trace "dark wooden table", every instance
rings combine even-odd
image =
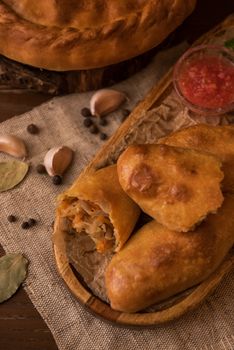
[[[51,350],[58,349],[48,328],[22,288],[21,287],[11,299],[0,305],[0,349],[5,350],[13,350],[17,349],[24,350]],[[227,0],[199,0],[195,11],[176,32],[173,39],[174,45],[183,40],[187,40],[190,44],[201,35],[223,20],[226,16],[234,12],[234,0]],[[0,121],[3,121],[17,114],[23,113],[51,98],[51,96],[27,92],[19,94],[15,93],[0,93]],[[0,256],[5,253],[0,245]]]

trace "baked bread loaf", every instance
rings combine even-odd
[[[117,163],[118,175],[120,183],[125,192],[139,205],[142,210],[163,225],[172,230],[185,232],[193,229],[195,225],[200,223],[209,213],[214,213],[221,205],[223,201],[223,196],[220,188],[220,184],[223,179],[223,173],[221,170],[221,163],[218,159],[211,155],[190,149],[165,145],[146,144],[144,145],[133,145],[128,147],[120,156]]]
[[[0,53],[16,61],[41,68],[60,71],[88,69],[102,67],[117,63],[138,55],[156,46],[161,42],[191,13],[195,6],[196,0],[93,0],[82,1],[78,0],[62,0],[58,1],[50,0],[43,1],[33,0],[5,0],[0,2]]]
[[[234,217],[233,213],[234,207],[234,195],[227,195],[222,206],[216,215],[209,215],[207,218],[195,231],[183,233],[169,230],[155,221],[148,223],[133,235],[121,251],[114,255],[105,273],[105,280],[107,293],[112,308],[119,311],[128,312],[136,312],[156,303],[166,299],[203,281],[216,269],[226,256],[228,252],[234,244]]]
[[[119,251],[127,240],[132,232],[136,222],[140,214],[140,209],[126,194],[122,189],[118,180],[116,164],[97,171],[95,173],[77,180],[65,193],[60,196],[57,212],[57,216],[67,219],[68,224],[77,234],[82,233],[88,234],[95,244],[97,251],[101,253]]]

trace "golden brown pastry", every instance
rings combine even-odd
[[[50,0],[5,0],[0,2],[0,53],[14,60],[36,67],[60,71],[95,68],[107,66],[136,56],[156,46],[161,42],[191,13],[195,6],[196,0],[91,0],[87,1],[75,0],[62,0],[58,1]]]
[[[193,150],[163,145],[145,144],[147,145],[133,145],[128,147],[120,156],[117,163],[118,174],[120,183],[125,192],[140,206],[143,211],[171,230],[181,231],[185,232],[194,228],[194,225],[201,222],[209,213],[214,213],[221,205],[223,201],[223,196],[220,187],[220,183],[223,178],[223,174],[221,170],[221,162],[213,156]]]
[[[107,294],[113,309],[125,312],[136,312],[176,294],[199,283],[207,278],[220,264],[234,244],[234,199],[233,195],[227,195],[222,206],[216,215],[209,215],[205,221],[194,231],[186,233],[171,231],[161,225],[155,221],[150,222],[133,235],[122,250],[122,251],[114,255],[106,270],[105,279]]]
[[[221,126],[217,126],[205,125],[200,124],[198,125],[192,126],[173,133],[166,137],[160,139],[158,143],[174,146],[196,149],[196,150],[208,152],[214,155],[219,158],[222,162],[222,169],[224,173],[224,179],[222,185],[223,191],[234,191],[234,125]]]
[[[114,165],[96,171],[93,175],[88,175],[77,180],[68,191],[61,195],[57,211],[57,215],[61,218],[66,218],[70,224],[70,227],[78,233],[82,232],[86,232],[96,244],[96,248],[99,252],[103,253],[107,251],[119,251],[130,236],[140,213],[138,206],[125,194],[120,185],[118,179],[116,166]]]

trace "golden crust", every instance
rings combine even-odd
[[[158,221],[158,222],[172,230],[185,232],[193,228],[195,224],[199,223],[205,218],[207,214],[215,212],[221,205],[223,201],[223,196],[220,187],[220,183],[223,178],[223,174],[221,170],[221,162],[213,156],[193,150],[163,145],[157,145],[149,144],[147,145],[134,145],[127,148],[119,158],[117,164],[119,180],[121,185],[124,190],[141,208],[146,213]]]
[[[140,213],[140,209],[125,193],[122,189],[119,183],[117,173],[116,164],[99,170],[95,173],[84,177],[75,181],[71,188],[61,195],[59,200],[61,204],[65,200],[71,198],[76,198],[97,204],[104,212],[108,213],[114,228],[114,233],[116,240],[116,246],[115,251],[119,251],[127,240],[132,232]],[[57,215],[61,216],[60,210],[60,206],[58,206]]]
[[[111,65],[138,55],[156,46],[161,42],[191,13],[195,6],[196,0],[120,0],[116,1],[94,0],[83,1],[63,0],[58,2],[53,0],[42,1],[32,0],[5,0],[0,2],[0,53],[10,58],[23,63],[42,68],[60,71],[97,68]]]
[[[224,173],[224,179],[222,185],[223,191],[234,191],[234,125],[221,126],[217,126],[205,125],[200,124],[198,125],[192,126],[173,133],[166,137],[160,139],[158,143],[168,145],[181,147],[193,149],[200,151],[208,152],[214,155],[219,158],[222,163],[222,169]]]
[[[234,199],[233,195],[227,195],[222,206],[216,215],[210,215],[195,231],[184,233],[171,231],[154,221],[151,222],[144,226],[128,241],[123,250],[114,256],[106,270],[105,279],[107,294],[113,309],[125,312],[135,312],[143,309],[153,304],[166,299],[205,280],[220,264],[234,243],[234,218],[233,214],[234,206]]]

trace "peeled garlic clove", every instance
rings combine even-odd
[[[121,104],[125,102],[127,98],[125,94],[121,92],[115,90],[109,89],[104,89],[97,91],[92,97],[90,101],[90,108],[91,114],[100,117],[112,112],[119,108]]]
[[[58,175],[62,175],[66,170],[70,164],[72,160],[73,155],[73,151],[68,147],[66,146],[61,146],[59,147],[55,147],[49,150],[46,154],[44,160],[44,165],[47,171],[50,176]]]
[[[0,135],[0,151],[18,158],[25,158],[27,154],[26,147],[23,141],[18,137],[14,135],[6,134],[4,135]]]

